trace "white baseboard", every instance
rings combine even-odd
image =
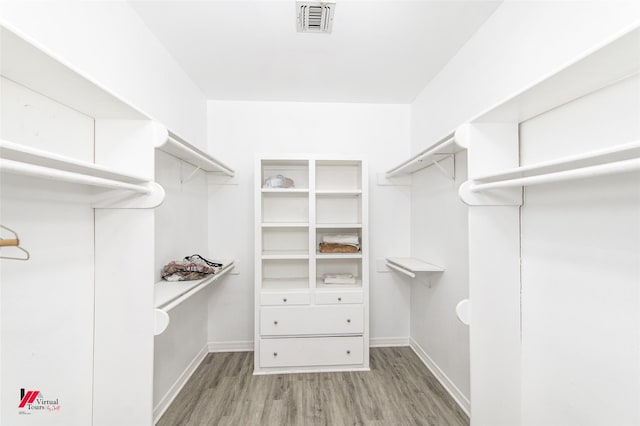
[[[208,352],[239,352],[254,351],[254,341],[227,341],[225,342],[208,342]]]
[[[409,346],[409,337],[378,337],[374,338],[369,338],[369,347],[394,347]]]
[[[208,353],[208,346],[204,346],[198,354],[193,359],[171,387],[154,408],[153,411],[154,424],[156,424],[167,409],[182,389],[188,380],[207,355]]]
[[[465,413],[470,417],[470,401],[457,387],[453,382],[414,339],[410,337],[409,340],[409,345],[414,352],[423,362]]]

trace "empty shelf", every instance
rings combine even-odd
[[[268,251],[263,251],[262,256],[262,260],[299,259],[309,259],[309,252],[306,250],[270,250]]]
[[[417,272],[443,272],[444,268],[423,261],[415,258],[397,258],[386,258],[386,265],[390,268],[409,276],[413,278]]]
[[[306,277],[301,277],[299,278],[266,278],[262,280],[262,290],[278,290],[301,289],[309,289],[309,279]]]

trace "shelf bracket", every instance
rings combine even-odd
[[[184,184],[190,181],[193,177],[201,168],[200,166],[193,166],[195,167],[193,171],[185,178],[181,178],[181,184]],[[184,162],[183,163],[184,165]]]
[[[451,170],[448,170],[440,164],[439,163],[443,160],[449,158],[454,157],[454,154],[447,154],[446,156],[440,159],[436,160],[432,160],[433,165],[435,165],[440,172],[447,178],[451,180],[455,180],[456,173],[455,166],[455,157],[452,162]]]

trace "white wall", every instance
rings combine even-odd
[[[206,146],[205,99],[201,92],[149,30],[131,7],[124,1],[74,1],[49,2],[43,1],[4,1],[0,3],[0,23],[17,32],[113,93],[165,125],[191,142],[202,147]]]
[[[372,339],[390,338],[407,338],[409,331],[409,284],[396,274],[375,272],[375,259],[394,255],[399,256],[408,255],[410,191],[408,187],[376,186],[376,173],[386,170],[407,157],[409,149],[409,106],[402,105],[331,104],[240,102],[210,101],[208,105],[209,149],[218,153],[237,171],[236,185],[211,185],[209,236],[211,255],[215,257],[231,256],[239,260],[238,275],[231,275],[212,290],[209,302],[209,342],[242,342],[246,345],[253,341],[254,290],[253,269],[253,193],[254,152],[285,153],[289,152],[357,155],[369,160],[370,191],[371,315],[370,322]]]
[[[161,280],[161,268],[173,260],[179,260],[193,254],[200,254],[207,257],[208,249],[208,194],[206,174],[199,170],[191,177],[194,167],[166,153],[156,150],[156,181],[162,185],[166,192],[164,203],[155,209],[155,248],[156,282]],[[183,379],[182,375],[201,354],[207,343],[207,299],[201,296],[209,290],[204,290],[199,296],[192,298],[170,311],[170,324],[164,332],[154,338],[154,378],[153,395],[154,417],[162,412],[175,394],[177,382]]]
[[[411,108],[411,126],[412,152],[423,149],[455,128],[517,92],[529,86],[588,50],[629,26],[640,21],[640,2],[634,1],[505,1],[417,97]]]
[[[640,172],[570,182],[527,187],[522,212],[522,424],[532,426],[550,424],[590,426],[604,425],[638,425],[640,420],[640,288]],[[522,164],[526,164],[620,144],[640,139],[640,77],[636,76],[539,116],[521,125]]]
[[[508,1],[501,5],[479,30],[419,95],[411,107],[411,127],[412,151],[419,151],[453,129],[517,92],[529,86],[598,44],[640,21],[640,2],[560,2]],[[428,350],[438,365],[459,389],[465,390],[469,382],[463,378],[468,366],[453,363],[441,355],[447,352],[468,352],[468,343],[451,338]],[[444,205],[436,197],[425,202],[412,204],[411,215],[413,219],[412,236],[419,232],[424,235],[437,234],[441,223],[418,222],[415,218],[429,217],[431,211]],[[412,338],[425,341],[434,337],[426,331],[428,326],[422,312],[423,306],[431,301],[432,295],[412,293]],[[426,238],[412,239],[412,252],[437,253],[437,240]],[[535,403],[544,404],[543,387],[534,387],[537,391],[524,391],[524,397],[530,399],[524,402],[525,415],[529,415]],[[531,424],[561,424],[546,417],[546,422],[537,421],[542,417],[531,417]],[[534,326],[530,326],[542,333],[552,330],[551,324]],[[539,363],[536,367],[530,365],[530,378],[541,372]],[[448,269],[443,276],[464,271],[464,266],[454,270]],[[460,209],[449,205],[446,211],[453,215]],[[555,384],[551,380],[543,382],[547,391]],[[435,322],[447,322],[441,315],[430,319]],[[467,283],[461,281],[457,283],[460,294]],[[580,374],[591,375],[590,371],[580,370]]]
[[[432,166],[414,174],[412,180],[411,215],[411,252],[414,257],[444,267],[445,273],[421,274],[411,282],[411,335],[413,345],[418,345],[445,374],[448,387],[468,411],[469,407],[469,328],[460,322],[455,315],[455,304],[469,296],[468,277],[468,207],[459,199],[458,188],[467,178],[467,154],[463,151],[455,156],[455,180],[445,177],[437,167]],[[440,162],[444,167],[451,168],[454,158]]]

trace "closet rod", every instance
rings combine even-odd
[[[114,189],[123,189],[145,194],[150,194],[152,189],[144,185],[133,184],[109,179],[56,169],[4,159],[0,159],[0,170],[5,172],[22,175],[43,178],[65,182],[83,184],[100,187]]]
[[[528,186],[566,181],[601,176],[640,170],[640,159],[631,159],[627,160],[563,171],[526,177],[505,180],[488,183],[472,184],[469,190],[472,192],[480,192],[493,189]]]

